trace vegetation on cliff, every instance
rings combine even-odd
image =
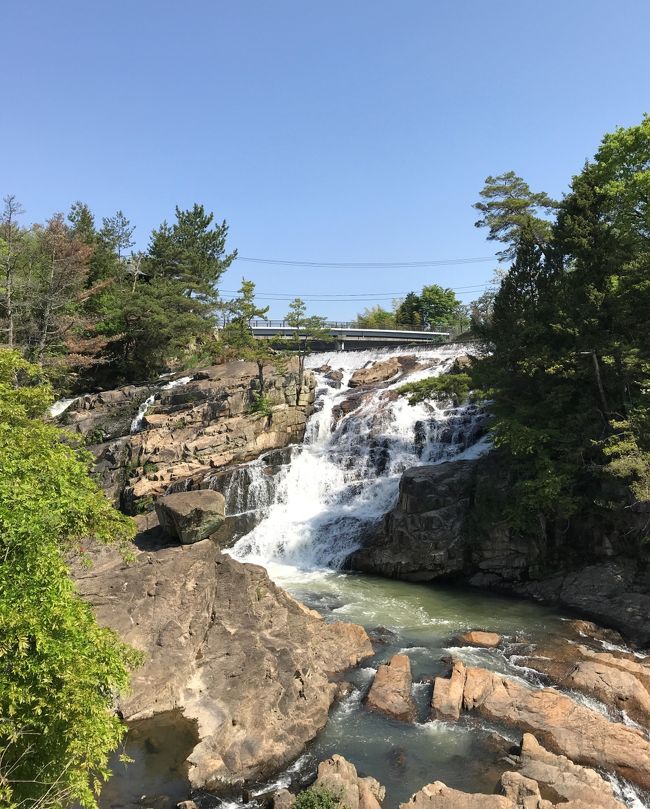
[[[573,180],[569,192],[559,204],[532,191],[512,173],[488,180],[478,207],[483,215],[477,224],[489,227],[490,237],[504,243],[503,255],[514,259],[502,280],[488,316],[475,323],[475,330],[490,343],[493,352],[474,366],[474,387],[482,387],[492,402],[494,437],[517,481],[511,503],[512,515],[525,524],[541,514],[553,518],[568,518],[598,506],[606,512],[650,499],[650,258],[650,118],[646,116],[639,125],[606,134],[596,155]]]
[[[127,541],[133,533],[131,521],[114,510],[89,476],[90,457],[62,439],[61,431],[41,419],[53,399],[50,386],[43,383],[41,370],[5,348],[0,355],[0,655],[0,805],[62,807],[77,802],[92,808],[102,781],[108,776],[107,762],[125,730],[113,711],[113,693],[127,686],[129,669],[138,659],[110,630],[98,627],[90,607],[80,599],[69,577],[63,556],[92,537],[103,542]]]

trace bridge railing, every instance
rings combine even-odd
[[[347,329],[383,330],[392,331],[443,332],[448,333],[452,336],[456,336],[464,330],[465,326],[461,323],[452,325],[448,324],[433,324],[429,325],[417,324],[399,324],[388,326],[383,326],[365,327],[354,321],[326,321],[322,324],[325,328],[340,329]],[[285,320],[268,320],[258,319],[251,322],[253,328],[267,327],[272,328],[291,328],[289,323]]]

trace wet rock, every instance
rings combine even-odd
[[[555,796],[554,800],[558,801],[582,800],[593,806],[599,806],[605,809],[625,809],[625,805],[615,798],[612,785],[594,770],[575,764],[565,756],[555,755],[540,745],[532,734],[525,733],[522,740],[519,773],[540,783]]]
[[[380,804],[385,796],[385,788],[375,779],[371,777],[360,778],[354,765],[341,756],[336,754],[329,759],[320,763],[318,769],[318,775],[314,786],[327,789],[340,797],[339,807],[350,809],[380,809]]]
[[[466,645],[484,648],[496,648],[502,643],[503,637],[497,633],[480,630],[470,630],[457,637],[458,645]]]
[[[350,378],[349,387],[353,388],[363,386],[374,385],[391,379],[401,372],[401,366],[398,358],[392,357],[386,360],[374,363],[368,367],[355,371]]]
[[[455,661],[450,678],[435,678],[431,704],[432,718],[449,719],[456,720],[460,717],[466,676],[465,666],[459,661]]]
[[[177,809],[199,809],[198,805],[194,801],[190,800],[180,801],[177,805]]]
[[[484,717],[534,733],[543,745],[551,751],[568,757],[575,763],[612,770],[646,789],[650,787],[650,743],[640,731],[609,720],[599,713],[582,706],[566,695],[551,689],[530,689],[514,681],[483,669],[467,668],[463,697],[463,709],[475,711]]]
[[[551,682],[596,698],[614,711],[624,712],[632,719],[646,726],[650,726],[650,657],[639,657],[623,650],[603,651],[596,641],[604,634],[594,625],[586,622],[571,626],[575,634],[574,638],[554,637],[535,647],[517,653],[517,662],[546,676]],[[607,637],[616,637],[615,633],[608,632]]]
[[[273,794],[272,799],[272,805],[273,809],[291,809],[296,801],[296,796],[294,795],[286,789],[281,789]]]
[[[388,644],[393,643],[397,643],[399,639],[399,635],[394,631],[382,626],[378,626],[367,631],[373,643]]]
[[[416,721],[416,706],[411,695],[412,681],[410,659],[405,655],[394,655],[387,664],[383,664],[379,666],[366,700],[366,704],[371,708],[401,721],[410,722]]]
[[[340,701],[350,695],[354,690],[354,686],[350,683],[346,681],[342,681],[337,684],[336,695],[336,699]]]
[[[221,554],[213,542],[201,542],[190,545],[174,545],[155,549],[150,543],[135,551],[136,559],[127,565],[116,551],[106,552],[97,565],[89,569],[82,567],[74,574],[78,591],[93,607],[100,623],[115,630],[123,640],[143,652],[146,660],[132,675],[130,692],[122,696],[118,707],[127,722],[177,709],[196,726],[199,741],[188,758],[191,787],[215,788],[241,780],[268,777],[299,755],[305,745],[325,725],[337,686],[329,679],[374,652],[363,628],[345,623],[327,623],[272,583],[263,567],[241,563]]]
[[[162,529],[171,536],[176,538],[183,544],[191,544],[207,538],[216,532],[223,524],[225,517],[225,501],[223,495],[215,491],[207,490],[174,493],[158,499],[155,509]]]

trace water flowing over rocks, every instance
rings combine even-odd
[[[609,720],[601,714],[579,704],[570,697],[552,689],[533,689],[490,671],[458,664],[454,672],[462,682],[462,710],[478,713],[485,718],[533,733],[550,751],[567,756],[573,763],[610,769],[645,789],[650,789],[650,743],[643,732]],[[433,689],[441,688],[449,694],[449,686],[439,685],[444,679],[437,677]],[[456,696],[460,689],[454,691]]]
[[[414,721],[416,716],[416,707],[411,695],[412,677],[409,657],[405,655],[394,655],[387,664],[379,666],[366,700],[367,707],[381,712],[393,718],[401,721],[410,722]]]
[[[370,641],[361,626],[327,622],[274,585],[263,568],[240,563],[222,554],[211,540],[188,545],[166,544],[157,532],[153,516],[145,519],[149,530],[141,535],[135,561],[127,565],[115,551],[100,550],[91,569],[79,566],[74,576],[80,593],[94,608],[100,623],[115,629],[123,640],[145,653],[145,663],[132,675],[131,692],[120,700],[119,709],[127,722],[180,708],[185,718],[196,722],[198,742],[189,758],[189,778],[192,785],[213,787],[272,773],[296,756],[324,725],[337,688],[330,678],[373,653]]]
[[[313,374],[306,371],[302,385],[298,387],[297,360],[290,360],[287,373],[280,373],[272,366],[266,366],[264,392],[271,406],[270,415],[251,412],[252,394],[259,386],[257,364],[244,362],[232,362],[207,368],[163,384],[127,387],[77,398],[59,417],[59,422],[81,435],[96,459],[95,472],[102,486],[113,500],[130,514],[152,507],[154,498],[165,493],[172,484],[184,481],[186,486],[198,488],[205,474],[230,464],[247,462],[266,451],[285,447],[302,440],[307,419],[313,408],[315,385]]]

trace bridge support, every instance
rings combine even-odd
[[[336,345],[337,351],[344,351],[345,349],[345,341],[344,339],[340,339],[336,341]]]

